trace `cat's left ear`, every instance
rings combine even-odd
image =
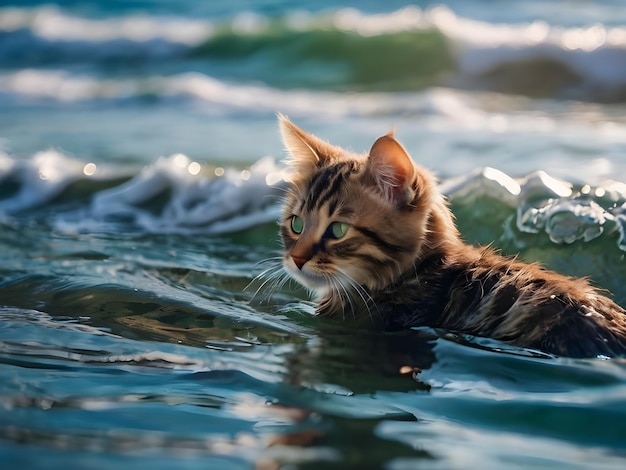
[[[385,198],[395,204],[400,205],[405,203],[413,198],[413,192],[412,185],[415,175],[415,167],[411,158],[404,148],[394,137],[392,131],[390,133],[377,139],[370,151],[368,161],[368,169],[371,176],[375,181]]]
[[[283,142],[289,155],[288,163],[296,172],[299,176],[306,177],[314,172],[315,168],[323,166],[336,160],[341,153],[341,149],[323,141],[317,137],[301,129],[290,121],[282,114],[278,114],[279,126]]]

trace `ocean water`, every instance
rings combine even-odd
[[[315,306],[295,283],[269,295],[260,275],[280,253],[276,224],[285,172],[275,113],[285,113],[300,126],[346,148],[362,152],[391,127],[416,161],[437,173],[467,242],[486,244],[571,275],[587,276],[626,306],[626,9],[621,0],[319,1],[63,1],[0,1],[0,458],[2,468],[217,468],[221,469],[328,468],[442,468],[567,468],[622,469],[626,463],[626,362],[619,358],[563,359],[489,340],[425,328],[390,334],[311,315]]]

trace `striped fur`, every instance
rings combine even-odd
[[[283,208],[280,230],[284,248],[283,266],[290,275],[317,295],[319,314],[368,316],[387,329],[430,326],[473,335],[487,337],[564,356],[581,357],[626,355],[626,312],[583,279],[572,278],[500,255],[492,250],[476,248],[463,243],[454,224],[453,217],[429,172],[415,164],[391,133],[377,140],[368,155],[355,155],[324,142],[279,115],[282,137],[290,156],[293,173]],[[347,232],[339,237],[334,235],[332,223],[349,224]],[[303,222],[301,231],[297,234],[292,227],[294,217]]]

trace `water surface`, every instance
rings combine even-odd
[[[572,360],[428,328],[396,333],[373,332],[367,324],[313,317],[314,306],[300,287],[290,283],[271,295],[258,276],[280,256],[276,222],[285,175],[274,113],[280,112],[327,140],[360,152],[392,127],[415,160],[438,173],[466,241],[486,244],[571,275],[586,276],[626,305],[625,231],[626,175],[626,13],[620,2],[537,1],[357,2],[191,2],[32,2],[5,2],[0,9],[0,382],[0,455],[6,468],[336,468],[623,468],[626,459],[626,370],[623,359],[596,358]]]

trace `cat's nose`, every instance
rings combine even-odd
[[[311,259],[308,257],[291,256],[294,261],[294,262],[300,271],[301,270],[305,263],[309,261]]]

